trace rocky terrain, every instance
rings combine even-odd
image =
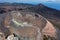
[[[60,15],[59,17],[60,11],[59,10],[53,9],[45,6],[41,4],[37,5],[33,5],[29,4],[31,5],[27,4],[17,4],[19,5],[13,4],[15,5],[11,4],[6,4],[2,5],[0,4],[1,5],[0,8],[0,33],[1,37],[0,35],[1,40],[60,40],[60,33],[59,28],[60,30],[60,24],[59,26],[60,22]]]
[[[24,11],[28,10],[26,11],[37,12],[38,13],[47,19],[56,26],[60,29],[60,10],[55,10],[57,9],[50,8],[42,4],[35,5],[29,4],[17,3],[9,4],[11,3],[0,3],[0,14],[3,13],[9,12],[15,10],[19,11],[24,10]]]

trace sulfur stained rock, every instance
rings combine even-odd
[[[46,21],[43,17],[36,13],[32,12],[28,12],[20,11],[22,12],[14,11],[12,12],[11,12],[7,14],[5,19],[4,26],[8,27],[12,25],[12,24],[16,26],[22,26],[24,23],[25,22],[30,25],[31,25],[31,24],[40,28],[40,30],[42,30],[46,24]],[[36,17],[37,14],[38,17]]]
[[[44,38],[46,36],[47,40],[55,40],[55,39],[58,40],[57,36],[58,37],[58,34],[57,34],[58,32],[57,32],[57,29],[54,27],[54,25],[48,21],[48,20],[43,17],[42,16],[36,13],[33,12],[27,12],[27,11],[13,11],[8,13],[8,14],[7,13],[4,20],[4,28],[9,30],[8,32],[7,31],[3,33],[8,35],[4,35],[7,36],[7,39],[10,40],[8,38],[10,38],[9,36],[11,36],[10,34],[15,34],[16,35],[16,37],[13,36],[12,38],[14,38],[15,39],[17,37],[19,40],[46,40]],[[10,32],[10,34],[8,34]],[[46,35],[44,36],[44,35]],[[12,39],[11,40],[12,40]]]
[[[41,31],[44,27],[46,25],[42,22],[45,22],[46,23],[45,19],[44,21],[42,17],[40,17],[40,15],[34,13],[32,15],[32,12],[18,12],[14,11],[16,12],[11,12],[10,14],[6,14],[8,15],[6,16],[4,24],[6,25],[3,25],[7,28],[9,28],[9,29],[13,35],[13,33],[17,35],[19,35],[17,36],[22,40],[43,40],[42,33],[41,35]],[[38,18],[34,16],[38,15],[36,16],[38,16]],[[40,19],[41,19],[41,20],[40,21]],[[22,38],[20,38],[20,37],[21,37]]]

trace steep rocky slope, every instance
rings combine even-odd
[[[60,29],[60,10],[55,10],[57,9],[50,8],[42,4],[40,4],[33,7],[27,9],[31,9],[30,10],[38,13],[50,21],[56,26]]]

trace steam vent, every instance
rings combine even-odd
[[[5,13],[0,15],[0,21],[1,19],[0,24],[0,40],[59,40],[59,33],[56,31],[58,31],[57,28],[56,29],[52,23],[51,23],[46,19],[37,13],[32,12],[28,11],[29,12],[25,11],[10,11],[12,12]]]

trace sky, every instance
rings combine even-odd
[[[12,2],[22,3],[26,3],[33,4],[37,4],[41,3],[49,7],[54,8],[60,10],[60,0],[0,0],[0,2],[7,2],[14,3]]]
[[[0,2],[17,2],[21,3],[19,2],[26,3],[39,3],[48,2],[52,2],[59,3],[60,1],[60,0],[0,0]]]

